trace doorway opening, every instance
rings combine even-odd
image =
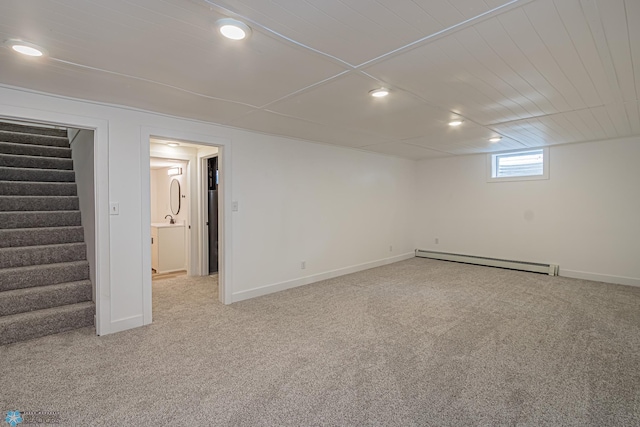
[[[222,302],[222,281],[218,280],[221,264],[220,230],[223,224],[222,206],[220,194],[223,190],[223,183],[219,171],[219,162],[222,154],[219,147],[179,139],[151,136],[149,140],[150,237],[151,263],[150,270],[153,293],[159,280],[174,279],[188,287],[191,277],[211,276],[211,286],[216,288],[218,297]]]
[[[207,269],[210,274],[217,274],[219,269],[219,242],[218,215],[219,198],[218,193],[219,179],[218,156],[217,155],[205,159],[207,166],[207,202],[206,211],[207,219],[206,223],[208,238],[205,248],[207,253]]]

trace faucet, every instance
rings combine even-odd
[[[165,218],[166,220],[168,216],[170,219],[170,224],[175,224],[175,219],[171,216],[173,215],[166,215]]]

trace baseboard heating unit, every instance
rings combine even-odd
[[[482,257],[469,255],[439,252],[416,249],[415,253],[417,258],[418,257],[449,261],[494,267],[533,272],[547,274],[553,276],[558,275],[559,266],[554,264],[547,264],[510,260]]]

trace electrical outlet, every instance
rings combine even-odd
[[[439,238],[435,238],[435,244],[439,244]]]
[[[389,247],[389,252],[392,252],[393,251],[393,247],[391,244]]]
[[[301,261],[301,269],[306,269],[306,261]]]

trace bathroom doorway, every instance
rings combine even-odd
[[[180,272],[189,276],[205,276],[218,273],[220,269],[221,247],[221,234],[219,230],[221,222],[221,194],[220,155],[218,147],[179,140],[151,137],[149,144],[150,174],[150,210],[152,257],[152,279],[159,278],[158,274],[174,275]]]
[[[143,301],[144,325],[152,323],[155,300],[155,285],[152,279],[151,216],[151,173],[150,162],[152,158],[183,162],[182,175],[184,182],[180,184],[180,209],[185,209],[184,232],[186,275],[161,282],[166,284],[177,280],[183,283],[179,286],[187,288],[195,280],[205,280],[210,286],[212,301],[218,301],[224,304],[232,303],[231,285],[229,276],[230,268],[230,260],[226,255],[231,247],[231,205],[231,159],[230,140],[209,135],[166,129],[141,127],[141,151],[142,180],[150,194],[143,204],[143,224],[142,241],[147,249],[143,261]],[[209,275],[208,254],[208,242],[206,184],[207,172],[206,163],[202,160],[216,156],[218,160],[218,270],[217,274]],[[166,213],[158,219],[170,222],[171,218]],[[158,235],[158,243],[162,245],[162,236]]]

